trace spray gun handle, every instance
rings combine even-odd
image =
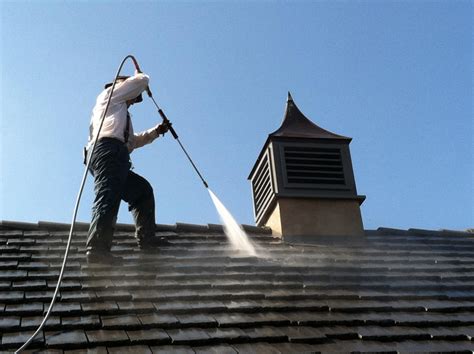
[[[172,126],[172,124],[166,116],[164,112],[160,109],[158,111],[163,120],[163,121],[168,127],[168,129],[171,133],[175,139],[178,139],[178,136],[176,132]]]
[[[153,97],[153,95],[148,85],[146,88],[147,95],[151,98]]]

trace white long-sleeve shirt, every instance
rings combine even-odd
[[[149,78],[146,74],[140,73],[131,77],[116,84],[100,133],[99,138],[108,137],[117,139],[125,143],[124,134],[127,122],[127,106],[126,101],[134,99],[142,93],[147,87],[149,82]],[[103,112],[105,109],[110,91],[112,87],[111,86],[101,92],[97,98],[96,103],[92,111],[89,133],[89,140],[87,146],[88,151],[92,145],[98,130]],[[130,153],[135,149],[150,143],[158,137],[156,130],[157,126],[140,133],[134,134],[133,125],[130,118],[129,129],[129,136],[127,146]]]

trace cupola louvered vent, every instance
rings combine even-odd
[[[272,183],[271,178],[271,170],[268,155],[265,155],[257,169],[255,176],[252,181],[253,194],[254,198],[254,202],[255,214],[257,218],[260,218],[262,214],[271,200],[273,193]]]
[[[284,146],[283,151],[284,167],[286,171],[285,177],[287,186],[292,187],[316,188],[327,187],[333,189],[346,184],[345,180],[341,150],[338,148],[329,148],[305,146]]]

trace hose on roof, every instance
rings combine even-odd
[[[137,71],[140,71],[137,60],[131,55],[127,55],[122,61],[118,69],[110,91],[105,109],[102,114],[99,127],[88,156],[82,179],[74,208],[73,215],[66,248],[61,269],[55,290],[49,307],[41,323],[38,328],[28,340],[19,348],[14,353],[19,353],[27,348],[44,327],[50,315],[55,303],[57,297],[64,273],[70,248],[73,233],[77,215],[78,209],[85,184],[87,177],[90,164],[99,135],[102,128],[105,116],[109,107],[113,91],[114,91],[117,79],[121,71],[123,66],[127,59],[131,59],[132,60]]]

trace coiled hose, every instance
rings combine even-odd
[[[76,200],[66,248],[61,269],[55,290],[49,307],[40,325],[30,338],[19,348],[14,353],[19,353],[27,348],[44,327],[49,317],[54,306],[64,273],[69,253],[73,233],[77,215],[78,209],[88,173],[88,171],[92,157],[94,153],[95,146],[98,140],[100,132],[102,128],[105,116],[109,107],[112,95],[115,88],[116,82],[124,64],[127,59],[131,59],[133,62],[138,72],[140,70],[137,62],[133,55],[127,55],[122,61],[117,71],[111,90],[107,99],[106,106],[102,114],[99,127],[88,156],[78,194]]]

